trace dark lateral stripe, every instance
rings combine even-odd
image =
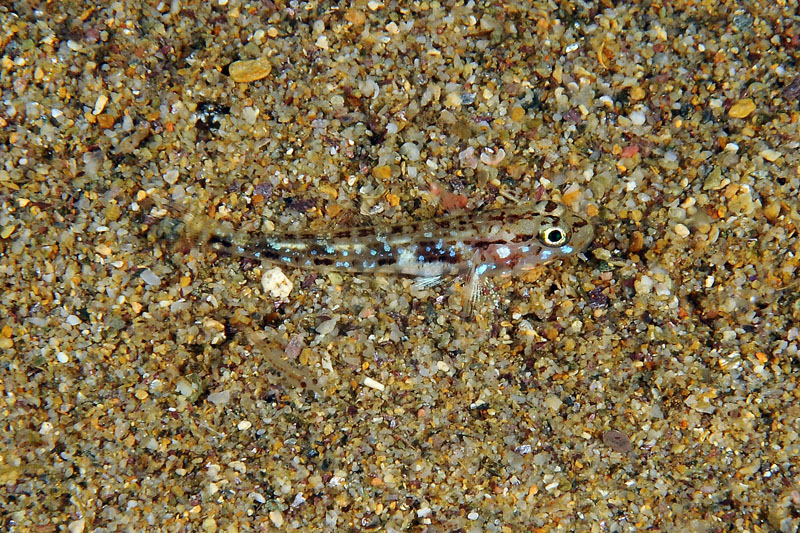
[[[466,241],[466,245],[467,244],[478,249],[484,250],[492,245],[499,245],[508,244],[507,240],[499,239],[497,240],[474,240]]]

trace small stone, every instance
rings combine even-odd
[[[320,49],[323,50],[327,50],[329,49],[329,45],[327,36],[323,35],[320,35],[315,42],[315,46]]]
[[[553,395],[549,395],[545,400],[545,405],[549,408],[554,412],[559,410],[563,403],[557,396]]]
[[[385,385],[367,376],[364,380],[364,385],[370,388],[383,392],[385,389]]]
[[[641,148],[637,145],[629,145],[624,147],[619,154],[620,158],[631,158],[638,154]]]
[[[407,142],[400,146],[400,153],[410,161],[418,161],[420,158],[420,149],[415,143]]]
[[[562,196],[562,202],[567,205],[570,205],[574,203],[580,198],[581,194],[581,188],[577,185],[573,184],[566,190]]]
[[[375,166],[372,171],[373,176],[377,178],[382,180],[386,180],[390,179],[392,174],[391,169],[388,165],[384,165],[380,166]]]
[[[237,424],[237,429],[241,431],[245,431],[251,428],[252,427],[252,423],[251,422],[247,420],[243,420]]]
[[[97,116],[97,122],[100,127],[104,129],[109,129],[113,126],[115,121],[114,117],[108,114],[101,114]]]
[[[634,125],[639,126],[643,125],[646,121],[646,115],[641,111],[637,110],[630,113],[629,117],[631,121]]]
[[[634,288],[637,294],[643,295],[648,294],[652,291],[654,284],[653,280],[647,275],[642,275],[642,277],[634,282]]]
[[[326,335],[331,333],[335,328],[339,318],[333,318],[331,319],[325,320],[317,326],[316,330],[319,335]]]
[[[195,388],[189,381],[184,378],[179,378],[176,384],[176,391],[183,396],[188,397],[194,392]]]
[[[673,231],[679,236],[685,238],[689,236],[690,234],[690,230],[683,224],[679,223],[674,226]]]
[[[111,221],[115,221],[119,219],[121,215],[121,210],[118,204],[110,204],[105,210],[105,216],[106,220]]]
[[[14,344],[12,339],[10,338],[4,337],[0,337],[0,349],[4,350],[13,348]]]
[[[293,289],[293,283],[283,273],[280,268],[276,267],[269,270],[263,274],[261,281],[263,290],[277,300],[286,300],[292,291]]]
[[[97,116],[103,111],[108,101],[107,95],[101,94],[97,98],[92,114]]]
[[[780,202],[774,201],[767,205],[764,209],[764,215],[770,222],[774,222],[780,214],[781,206]]]
[[[756,108],[754,101],[750,98],[746,98],[736,102],[730,109],[728,113],[730,117],[735,118],[745,118],[751,114]]]
[[[636,231],[631,235],[630,243],[628,248],[629,252],[636,253],[640,252],[643,247],[644,237],[642,232]]]
[[[738,473],[743,477],[748,477],[754,474],[759,471],[761,467],[761,463],[760,459],[757,459],[739,469]]]
[[[522,107],[518,106],[517,106],[512,109],[511,114],[511,119],[516,122],[520,122],[525,116],[525,111]]]
[[[506,153],[503,148],[500,148],[496,151],[489,149],[484,150],[480,157],[481,162],[482,162],[488,166],[493,167],[497,166],[505,159]]]
[[[15,225],[8,225],[10,226],[6,226],[1,230],[0,231],[0,238],[6,239],[10,237],[14,231],[16,227]]]
[[[345,14],[344,18],[349,22],[355,25],[363,25],[366,20],[366,14],[361,9],[355,8],[350,8]]]
[[[211,338],[211,344],[214,345],[221,343],[226,339],[225,326],[219,321],[209,317],[206,317],[202,323],[203,329],[206,335]]]
[[[281,528],[284,523],[284,519],[281,512],[277,510],[269,511],[269,517],[273,524],[277,528]]]
[[[230,390],[224,390],[218,392],[210,393],[207,398],[209,402],[210,402],[217,406],[223,406],[227,404],[230,400],[231,395]]]
[[[460,94],[454,92],[450,92],[446,97],[444,102],[444,106],[450,109],[456,109],[461,106],[462,102]]]
[[[208,517],[203,520],[202,524],[203,530],[207,533],[216,533],[218,528],[216,521],[213,517]]]
[[[636,86],[631,88],[630,95],[631,100],[637,101],[641,100],[645,98],[646,94],[644,90],[641,86]]]
[[[149,395],[147,391],[143,389],[137,389],[134,394],[136,398],[143,401],[143,400],[147,399]]]
[[[230,77],[235,81],[244,83],[256,81],[267,77],[271,71],[272,66],[267,57],[263,57],[253,60],[236,61],[229,66]]]
[[[80,519],[76,520],[69,523],[68,528],[69,533],[82,533],[85,528],[85,518]]]
[[[766,160],[770,162],[774,162],[783,155],[779,152],[772,149],[766,149],[759,152],[759,155]]]
[[[632,444],[627,435],[615,430],[611,430],[603,433],[602,438],[604,443],[611,448],[611,449],[620,453],[628,453],[632,448]]]
[[[161,281],[160,277],[153,272],[149,269],[145,269],[145,270],[141,272],[140,277],[147,285],[154,286],[160,285]]]
[[[174,185],[178,181],[179,175],[179,171],[176,169],[172,169],[167,171],[164,175],[164,181],[170,185]]]
[[[105,244],[100,244],[95,247],[95,251],[99,254],[103,256],[108,257],[112,252],[111,248],[109,247]]]

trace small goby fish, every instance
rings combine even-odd
[[[565,207],[552,201],[543,201],[533,204],[525,204],[475,213],[388,225],[335,229],[323,233],[307,231],[277,233],[256,237],[233,234],[211,236],[211,244],[218,250],[235,255],[240,255],[301,269],[344,271],[354,273],[391,273],[418,277],[417,287],[431,287],[452,276],[466,276],[470,299],[475,300],[482,279],[486,277],[515,275],[551,261],[571,256],[584,251],[593,240],[594,230],[589,221],[567,211]]]

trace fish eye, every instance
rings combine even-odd
[[[552,247],[557,247],[566,243],[568,236],[567,231],[559,227],[554,226],[550,226],[542,229],[540,233],[540,241],[547,246]]]

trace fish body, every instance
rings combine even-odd
[[[586,249],[594,237],[592,224],[552,201],[535,203],[446,217],[388,225],[335,229],[325,232],[300,231],[269,234],[265,236],[219,238],[215,244],[221,250],[278,264],[305,269],[342,271],[356,273],[388,273],[420,277],[421,286],[431,286],[450,276],[467,276],[475,288],[476,280],[483,277],[514,275],[554,260],[574,255]]]

